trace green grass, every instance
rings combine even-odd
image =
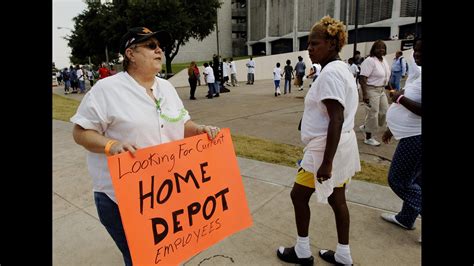
[[[69,120],[75,113],[79,105],[79,101],[71,99],[55,94],[53,94],[53,119],[69,122]]]
[[[237,155],[242,157],[286,166],[295,167],[297,160],[301,159],[303,154],[303,148],[287,144],[277,143],[267,140],[238,135],[232,135],[232,138]]]
[[[232,137],[235,149],[238,156],[251,159],[277,164],[285,166],[295,167],[297,160],[301,159],[303,154],[303,148],[301,147],[285,144],[277,143],[267,140],[238,135],[232,135]],[[388,166],[365,162],[366,161],[361,161],[361,172],[355,174],[354,179],[378,184],[388,186],[387,178],[388,170]]]
[[[297,146],[273,142],[273,141],[246,136],[238,135],[232,135],[232,138],[237,156],[275,164],[292,167],[295,167],[297,160],[301,159],[303,154],[303,148]],[[362,171],[355,175],[354,179],[388,186],[387,180],[388,166],[361,161],[361,165]],[[70,99],[59,95],[53,94],[53,119],[64,121],[68,121],[75,113],[80,103],[76,100]]]

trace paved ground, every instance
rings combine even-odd
[[[53,120],[53,265],[123,265],[120,253],[98,219],[91,191],[91,179],[87,172],[85,150],[73,142],[71,135],[72,123]],[[237,158],[254,224],[249,228],[231,236],[188,260],[184,265],[286,265],[278,260],[275,254],[277,246],[294,244],[296,233],[293,210],[289,196],[296,169],[242,158]],[[204,97],[207,90],[205,86],[198,87],[197,101],[188,101],[188,88],[177,89],[186,107],[196,122],[231,128],[232,133],[254,136],[291,144],[299,145],[299,134],[296,128],[302,113],[304,92],[294,92],[290,96],[274,97],[271,81],[261,81],[252,86],[241,85],[215,99],[209,100]],[[421,220],[416,221],[416,230],[406,231],[381,220],[380,215],[383,211],[397,212],[402,204],[399,198],[387,187],[354,180],[350,185],[347,197],[351,219],[350,244],[355,265],[421,265],[421,245],[416,241],[421,233]],[[329,248],[334,249],[337,241],[333,215],[329,206],[317,203],[313,196],[310,232],[313,255],[320,249]],[[359,143],[360,152],[376,156],[366,155],[367,159],[383,157],[391,158],[395,144],[375,148]],[[317,258],[316,265],[329,265]],[[52,92],[61,93],[61,87],[55,87]],[[67,96],[79,99],[83,96],[74,94]],[[356,121],[361,121],[363,117],[359,113]]]

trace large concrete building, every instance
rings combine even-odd
[[[313,24],[325,15],[329,15],[345,22],[348,21],[349,43],[354,43],[355,6],[357,0],[222,0],[222,5],[218,12],[217,35],[215,30],[211,35],[202,41],[192,39],[182,47],[173,62],[177,63],[182,62],[211,60],[213,54],[219,54],[224,58],[248,55],[268,55],[306,50],[309,31]],[[413,34],[417,31],[421,34],[421,0],[359,0],[357,42],[368,42],[380,39],[388,40],[394,37],[401,39]],[[418,16],[415,15],[418,8]]]
[[[356,0],[248,0],[248,50],[249,54],[259,55],[264,54],[274,54],[306,50],[308,35],[312,25],[324,16],[328,15],[348,23],[349,37],[349,43],[354,43],[354,32]],[[417,0],[359,0],[357,42],[364,42],[382,39],[388,40],[395,36],[402,38],[415,32],[416,9],[421,15],[421,1]],[[419,14],[417,27],[421,27],[421,18]]]

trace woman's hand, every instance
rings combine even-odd
[[[332,163],[326,163],[323,161],[317,172],[317,181],[322,184],[322,182],[327,180],[331,178],[332,174]]]
[[[390,129],[387,128],[387,129],[384,133],[382,137],[382,141],[386,144],[388,144],[390,142],[393,135],[390,130]]]
[[[198,134],[207,133],[209,139],[214,139],[218,134],[220,132],[220,128],[218,127],[206,125],[199,125],[198,128]]]
[[[114,155],[122,153],[128,151],[130,151],[133,157],[135,156],[136,151],[138,148],[134,145],[127,143],[123,143],[119,141],[116,141],[116,142],[112,144],[109,150],[109,154],[112,155]]]
[[[391,90],[389,95],[390,95],[392,102],[396,102],[396,100],[397,100],[399,96],[404,94],[404,90],[399,91],[393,90]]]

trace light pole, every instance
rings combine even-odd
[[[421,1],[417,0],[416,6],[415,21],[415,37],[419,37],[418,34],[418,19],[419,3]]]
[[[355,3],[355,20],[354,37],[353,53],[353,57],[354,57],[357,50],[357,45],[358,39],[357,41],[358,35],[357,37],[358,27],[358,22],[359,4],[359,0],[356,0]]]

